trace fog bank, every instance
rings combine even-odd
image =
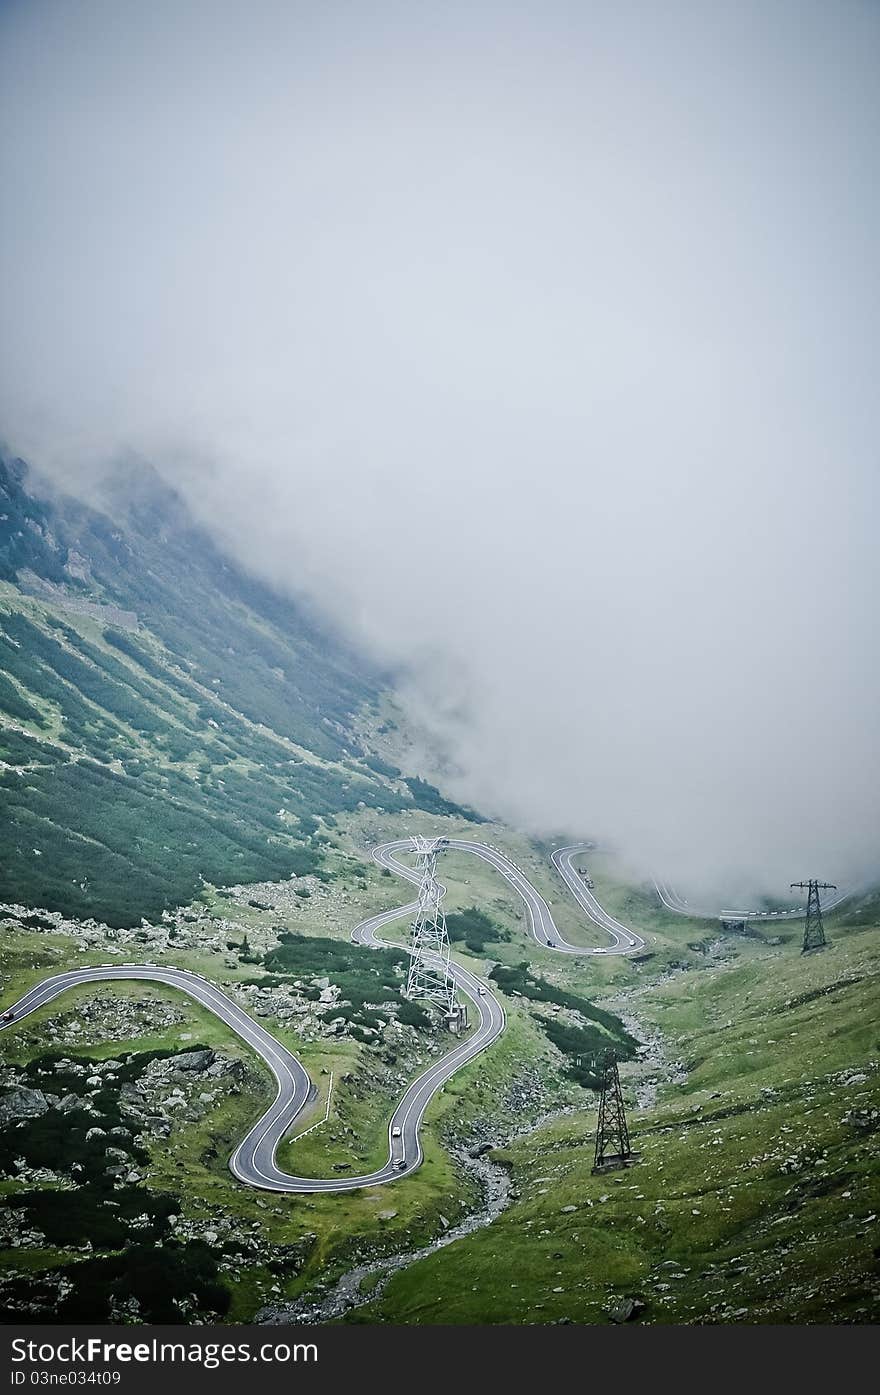
[[[449,757],[455,794],[537,832],[601,837],[639,868],[697,888],[778,892],[805,875],[846,883],[877,871],[880,818],[880,643],[878,639],[878,138],[880,134],[880,9],[860,3],[478,4],[132,3],[32,3],[0,8],[0,156],[6,213],[0,235],[0,436],[71,491],[84,491],[120,458],[141,455],[181,488],[201,519],[250,568],[289,592],[307,592],[368,652],[396,671],[402,701]]]

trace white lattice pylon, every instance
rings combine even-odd
[[[456,1007],[454,982],[450,972],[450,950],[445,915],[442,908],[442,893],[436,879],[436,865],[438,841],[417,837],[412,840],[414,850],[422,863],[422,874],[418,898],[418,909],[412,925],[410,945],[410,959],[406,995],[410,999],[428,1000],[437,1004],[448,1014],[454,1013]]]

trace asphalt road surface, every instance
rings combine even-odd
[[[667,882],[655,880],[654,885],[660,899],[665,908],[677,914],[704,919],[724,919],[754,921],[772,921],[804,918],[807,907],[801,906],[779,910],[754,909],[748,910],[728,910],[710,909],[693,905],[680,893]],[[830,911],[854,894],[852,888],[838,891],[829,900],[822,899],[822,911]]]
[[[562,848],[552,853],[552,862],[575,899],[591,921],[611,937],[611,944],[592,948],[576,945],[567,941],[555,922],[549,904],[512,860],[499,850],[489,845],[471,841],[450,839],[444,841],[445,847],[470,853],[489,863],[518,893],[525,903],[529,913],[532,934],[538,944],[562,953],[582,955],[597,954],[625,954],[644,948],[645,942],[641,937],[605,912],[574,866],[573,859],[581,857],[594,845],[582,842]],[[411,842],[407,839],[381,845],[373,851],[373,858],[382,866],[418,884],[419,875],[397,858],[396,853],[411,851]]]
[[[12,1005],[13,1019],[0,1025],[7,1030],[72,987],[118,980],[151,980],[181,990],[224,1022],[267,1063],[277,1082],[277,1098],[234,1150],[229,1166],[241,1182],[261,1189],[289,1193],[341,1192],[388,1183],[412,1172],[423,1160],[419,1129],[428,1103],[457,1070],[488,1047],[505,1029],[504,1011],[488,985],[453,960],[450,966],[457,988],[472,1003],[473,1030],[408,1086],[388,1124],[388,1160],[372,1173],[321,1178],[300,1177],[284,1172],[275,1161],[277,1148],[315,1092],[309,1077],[298,1058],[212,982],[185,969],[141,964],[112,964],[75,969],[47,978]],[[612,944],[591,949],[569,944],[556,926],[548,902],[508,856],[486,844],[461,840],[441,840],[441,845],[478,856],[491,865],[520,894],[528,909],[533,937],[543,947],[570,954],[624,954],[641,948],[645,941],[603,910],[571,862],[589,848],[588,844],[572,845],[553,854],[553,863],[587,916],[611,936]],[[362,920],[352,932],[352,940],[368,949],[386,944],[376,933],[387,923],[415,915],[417,900]],[[397,856],[413,849],[410,839],[383,844],[372,851],[375,862],[417,886],[421,875]],[[446,890],[438,882],[438,897]]]

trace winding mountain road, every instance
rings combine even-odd
[[[7,1030],[72,987],[108,981],[148,979],[181,990],[220,1019],[265,1061],[277,1082],[277,1094],[272,1104],[237,1146],[229,1162],[233,1174],[243,1183],[266,1190],[288,1193],[344,1192],[390,1182],[416,1170],[423,1158],[419,1131],[428,1103],[454,1073],[488,1047],[504,1031],[505,1019],[501,1004],[488,987],[469,970],[453,961],[450,966],[458,990],[469,999],[478,1017],[474,1030],[419,1076],[406,1089],[388,1124],[388,1161],[370,1174],[324,1178],[301,1177],[284,1172],[275,1161],[278,1146],[314,1093],[310,1078],[298,1058],[227,995],[205,978],[185,969],[155,965],[123,964],[84,967],[46,978],[11,1006],[12,1021],[0,1021],[0,1027]],[[605,912],[572,864],[572,859],[588,850],[591,844],[575,844],[553,853],[552,862],[588,918],[612,937],[612,944],[591,949],[569,943],[556,926],[549,903],[508,856],[485,843],[441,838],[439,847],[469,853],[487,862],[517,891],[528,909],[533,937],[540,946],[568,954],[627,954],[644,947],[644,940]],[[369,949],[389,944],[377,934],[386,924],[415,914],[418,903],[413,901],[363,920],[352,930],[352,941]],[[371,854],[378,865],[418,886],[421,875],[398,856],[412,848],[411,839],[403,839],[379,845]],[[438,883],[438,898],[446,889]]]
[[[667,882],[655,879],[654,887],[664,907],[675,914],[696,918],[753,921],[766,921],[802,919],[807,911],[803,905],[795,907],[776,910],[757,909],[745,910],[721,910],[692,905],[685,897]],[[833,898],[823,901],[822,912],[830,912],[853,895],[853,887],[838,891]]]

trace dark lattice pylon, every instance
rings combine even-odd
[[[616,1055],[612,1050],[607,1050],[602,1059],[602,1071],[593,1174],[629,1165],[637,1156],[631,1149]]]
[[[808,894],[804,932],[804,937],[802,953],[823,949],[827,943],[822,919],[819,890],[836,890],[836,885],[818,881],[814,879],[791,884],[791,889],[807,890]]]

